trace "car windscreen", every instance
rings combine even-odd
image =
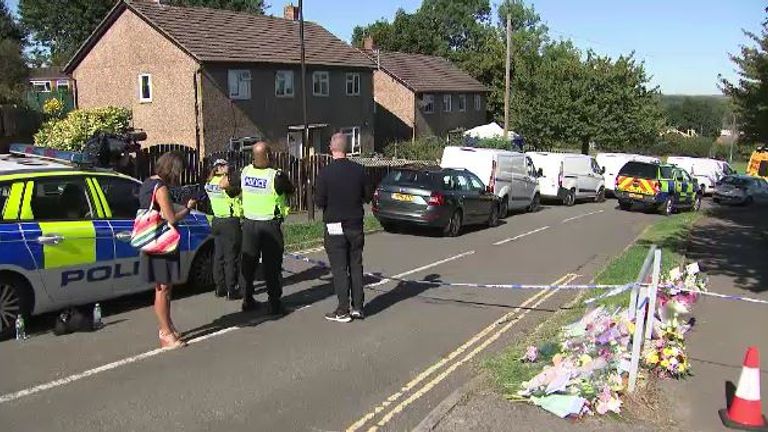
[[[750,179],[739,177],[728,176],[728,177],[723,178],[722,183],[725,184],[733,186],[748,186],[752,184],[752,180]]]
[[[653,179],[657,177],[657,165],[640,162],[628,162],[623,166],[619,172],[619,176],[633,177],[637,177],[644,178]]]
[[[399,185],[423,188],[432,189],[435,184],[435,177],[433,173],[425,171],[407,170],[398,170],[392,172],[386,176],[382,182],[382,185]]]

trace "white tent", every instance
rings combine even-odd
[[[470,137],[478,139],[491,138],[499,138],[503,137],[503,128],[495,122],[492,122],[487,124],[475,127],[464,132],[464,135]],[[519,135],[514,132],[510,131],[509,136],[510,139],[516,139]]]

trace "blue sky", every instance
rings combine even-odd
[[[764,18],[764,1],[758,0],[526,0],[526,4],[532,4],[549,27],[553,38],[571,39],[580,48],[591,48],[599,53],[614,56],[635,50],[637,57],[645,62],[648,71],[665,94],[716,94],[718,72],[731,79],[736,75],[727,54],[737,52],[739,44],[747,42],[740,29],[759,31],[761,22]],[[306,18],[319,23],[344,40],[349,40],[355,25],[369,23],[381,18],[391,19],[398,7],[410,12],[418,8],[422,0],[305,0]],[[285,2],[278,0],[268,0],[270,14],[281,15]],[[5,0],[14,10],[18,0]]]

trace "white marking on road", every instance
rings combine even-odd
[[[433,267],[452,261],[456,260],[475,253],[474,249],[472,250],[438,261],[395,275],[391,277],[394,279],[398,279]],[[380,281],[375,283],[367,284],[366,286],[367,288],[379,286],[387,283],[391,281],[391,279],[383,279]]]
[[[493,243],[494,246],[498,246],[509,242],[515,241],[521,238],[540,232],[550,228],[550,226],[544,226],[525,233],[509,238]]]
[[[473,345],[491,332],[499,326],[506,323],[525,307],[550,292],[546,290],[541,290],[528,298],[519,306],[492,323],[455,350],[422,372],[405,385],[397,392],[388,397],[384,402],[362,417],[355,423],[347,428],[346,432],[354,432],[358,430],[393,403],[405,394],[442,367],[463,353]],[[557,285],[567,281],[571,281],[578,276],[570,273],[553,282],[553,285]],[[510,325],[518,321],[514,321]]]
[[[579,219],[592,215],[602,213],[605,211],[603,210],[599,210],[597,211],[589,212],[587,213],[568,218],[563,220],[561,223],[566,223],[575,220]]]

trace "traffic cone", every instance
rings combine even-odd
[[[718,411],[724,426],[735,429],[754,431],[768,431],[768,422],[762,414],[760,395],[760,381],[759,352],[757,347],[751,346],[747,350],[736,392],[730,407]]]

